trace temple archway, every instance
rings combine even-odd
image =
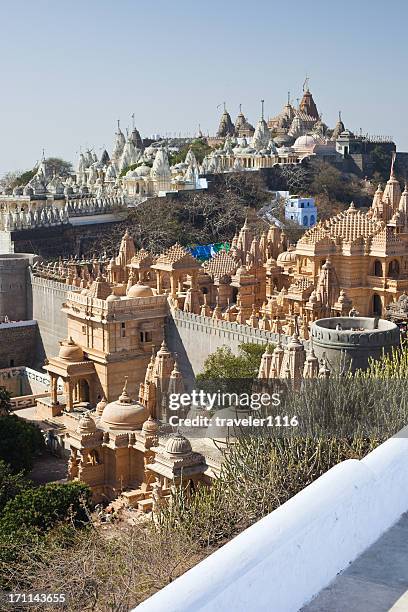
[[[79,398],[80,402],[89,402],[90,400],[90,393],[89,384],[87,380],[85,379],[81,379],[78,381],[79,391]]]
[[[382,302],[380,297],[378,294],[374,294],[373,297],[372,302],[372,306],[373,314],[377,316],[381,316],[382,312]]]

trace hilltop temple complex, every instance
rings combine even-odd
[[[369,212],[363,212],[351,204],[347,210],[308,229],[296,245],[288,245],[284,232],[274,225],[257,237],[247,222],[233,238],[229,252],[222,250],[204,263],[199,262],[185,248],[176,244],[158,256],[142,249],[136,253],[132,238],[126,232],[116,258],[89,261],[61,260],[52,264],[35,263],[35,273],[77,287],[81,296],[74,295],[70,300],[87,302],[92,295],[103,295],[110,308],[133,295],[141,293],[146,298],[158,301],[167,295],[172,308],[213,318],[226,320],[292,335],[295,317],[300,317],[302,333],[306,339],[311,322],[322,317],[347,314],[352,308],[363,316],[379,316],[408,289],[408,259],[406,254],[408,239],[408,190],[402,192],[392,166],[390,177],[384,189],[378,187]]]
[[[104,149],[99,157],[92,148],[81,152],[76,171],[60,177],[52,171],[43,155],[32,178],[24,185],[19,185],[0,194],[0,232],[51,227],[70,223],[74,217],[102,215],[134,205],[147,198],[188,190],[200,190],[208,188],[207,176],[219,173],[263,170],[279,166],[300,164],[303,160],[317,156],[341,169],[363,175],[370,174],[372,162],[369,152],[381,146],[388,155],[396,148],[391,138],[356,135],[346,129],[340,114],[336,124],[332,130],[323,122],[306,79],[301,100],[296,106],[291,103],[290,96],[281,113],[267,121],[264,116],[264,100],[261,101],[261,115],[254,128],[240,109],[234,123],[225,106],[215,136],[204,137],[200,129],[197,138],[166,138],[144,141],[135,125],[125,135],[118,124],[111,153]],[[171,164],[171,156],[195,141],[211,146],[210,152],[198,161],[191,147],[183,161]]]

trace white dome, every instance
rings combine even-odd
[[[317,144],[315,138],[311,135],[307,134],[297,138],[293,146],[294,149],[310,149]]]

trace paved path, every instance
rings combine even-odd
[[[358,558],[307,606],[303,608],[301,612],[408,612],[408,513],[405,513],[396,525],[390,529],[364,553]]]

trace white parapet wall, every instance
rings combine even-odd
[[[198,611],[217,612],[229,610],[240,611],[296,612],[332,581],[337,575],[393,525],[408,508],[408,431],[390,439],[361,460],[348,460],[336,466],[279,508],[243,532],[203,561],[137,607],[137,612],[194,612]]]

